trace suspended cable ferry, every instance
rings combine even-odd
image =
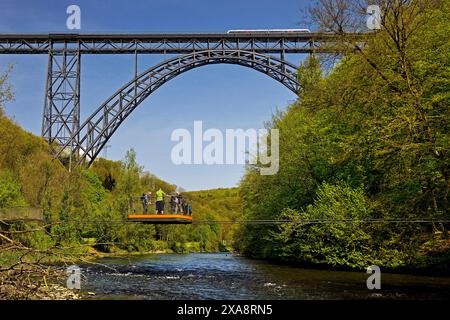
[[[244,29],[240,29],[238,30],[229,30],[228,29],[227,34],[249,35],[267,35],[285,33],[293,34],[298,33],[308,33],[312,32],[308,29],[250,29],[246,30]]]
[[[132,212],[128,214],[127,220],[130,222],[142,223],[147,224],[191,224],[193,220],[192,215],[192,207],[190,202],[187,200],[185,205],[175,204],[171,201],[164,200],[164,205],[158,209],[155,204],[155,212],[147,213],[152,205],[151,201],[146,205],[142,204],[144,195],[138,199],[141,201],[142,212],[134,208],[136,207],[133,203],[132,208]]]

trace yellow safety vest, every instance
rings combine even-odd
[[[164,192],[162,190],[158,190],[156,193],[156,201],[161,201],[163,200]]]

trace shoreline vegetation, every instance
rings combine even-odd
[[[382,7],[383,17],[380,30],[366,34],[367,38],[354,40],[347,36],[348,32],[357,31],[365,17],[354,11],[358,1],[343,1],[320,1],[309,13],[315,25],[336,35],[336,46],[343,54],[339,56],[310,55],[302,63],[298,71],[298,77],[302,86],[299,92],[299,99],[282,112],[278,112],[267,125],[268,129],[279,129],[280,170],[275,176],[260,175],[261,164],[249,166],[239,185],[245,220],[282,219],[298,221],[297,225],[263,226],[247,225],[236,234],[235,241],[239,251],[254,257],[279,260],[302,264],[331,265],[360,269],[375,264],[382,269],[397,270],[411,269],[448,271],[450,267],[449,197],[450,191],[450,81],[450,44],[448,40],[450,5],[448,1],[431,0],[413,1],[388,1]],[[305,221],[349,220],[353,223],[301,223]],[[434,222],[410,223],[410,221],[428,219]]]
[[[381,29],[362,39],[349,39],[345,33],[355,31],[355,25],[341,25],[361,21],[350,5],[335,12],[334,1],[321,1],[309,14],[319,28],[336,34],[335,49],[340,55],[310,55],[302,63],[298,73],[300,84],[299,99],[282,112],[276,113],[266,127],[280,131],[280,170],[275,176],[260,175],[262,164],[248,165],[239,186],[235,188],[186,192],[146,171],[136,162],[136,152],[131,148],[120,162],[98,158],[89,169],[78,167],[69,172],[66,168],[68,159],[55,162],[44,139],[27,132],[5,115],[2,106],[13,98],[7,72],[0,79],[0,208],[34,207],[42,209],[44,222],[0,221],[0,294],[12,298],[44,298],[48,285],[56,285],[61,276],[47,267],[52,262],[72,263],[81,258],[171,251],[177,253],[231,251],[250,257],[294,265],[335,270],[362,270],[374,264],[390,272],[449,275],[450,271],[449,195],[450,191],[450,59],[449,24],[450,2],[437,0],[389,1],[391,6],[385,8]],[[126,215],[134,210],[136,200],[141,194],[160,189],[169,194],[178,190],[193,202],[193,218],[204,221],[229,220],[291,220],[299,223],[272,225],[206,224],[190,225],[147,225],[126,223]],[[392,219],[413,220],[422,218],[433,219],[431,223],[391,223]],[[349,220],[353,223],[301,223],[306,220],[334,220]],[[14,287],[19,295],[6,295]],[[382,222],[366,223],[375,218]]]

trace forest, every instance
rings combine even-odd
[[[354,39],[347,35],[356,30],[361,22],[352,7],[358,1],[318,1],[318,5],[310,10],[310,17],[321,30],[335,33],[339,39],[335,44],[345,55],[340,57],[312,55],[303,62],[297,74],[302,85],[298,100],[285,111],[275,115],[266,126],[280,130],[280,170],[277,175],[263,176],[258,173],[262,165],[249,166],[240,184],[240,189],[245,219],[291,219],[299,223],[271,227],[261,226],[246,226],[239,231],[235,242],[238,250],[254,257],[276,259],[302,264],[361,269],[373,264],[389,269],[424,269],[447,270],[450,263],[449,203],[450,145],[449,129],[450,125],[450,40],[450,5],[449,1],[383,1],[381,29],[367,35],[366,39]],[[302,223],[303,220],[352,220],[352,223]],[[413,223],[401,222],[422,219],[434,220],[427,223]],[[376,223],[365,223],[371,220],[381,221]]]

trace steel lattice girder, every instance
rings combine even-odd
[[[74,132],[71,140],[64,144],[57,156],[62,156],[65,150],[72,151],[77,157],[78,164],[85,162],[92,163],[112,135],[133,110],[152,93],[166,82],[191,69],[210,64],[236,64],[254,69],[263,73],[278,81],[297,94],[300,85],[297,79],[297,67],[290,63],[273,57],[252,52],[237,50],[211,50],[192,53],[167,60],[145,71],[118,90],[97,109],[83,124],[78,131]]]
[[[16,34],[0,34],[0,54],[46,54],[51,50],[55,52],[80,52],[84,54],[103,54],[107,53],[120,54],[134,53],[167,54],[187,54],[194,51],[217,50],[237,50],[254,51],[260,53],[299,53],[322,52],[334,52],[332,48],[336,35],[329,33],[291,33],[281,32],[264,35],[208,34]],[[354,34],[353,37],[361,37],[361,34]]]

